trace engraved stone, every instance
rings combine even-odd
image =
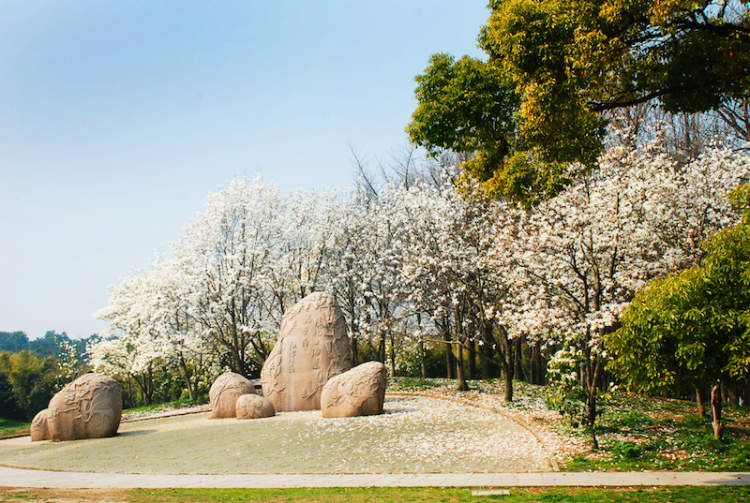
[[[343,315],[333,296],[326,293],[317,292],[307,296],[286,312],[282,318],[279,336],[273,349],[263,366],[261,374],[263,393],[277,411],[312,410],[320,408],[320,394],[326,382],[331,378],[351,368],[351,348]]]
[[[367,362],[356,367],[329,380],[324,387],[321,396],[322,416],[326,418],[341,417],[350,417],[379,414],[383,413],[383,408],[387,379],[386,370],[383,364],[379,362]]]
[[[32,440],[65,440],[106,437],[116,434],[120,422],[122,409],[122,391],[119,383],[106,375],[94,373],[87,373],[68,384],[50,400],[48,408],[35,416],[32,426]]]

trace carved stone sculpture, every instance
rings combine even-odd
[[[387,379],[386,370],[383,364],[379,362],[367,362],[356,367],[329,380],[323,389],[321,397],[322,416],[326,418],[341,417],[350,417],[379,414],[383,413],[383,408]]]
[[[302,299],[283,315],[278,339],[271,353],[263,365],[261,377],[264,396],[273,404],[276,411],[314,410],[320,408],[320,393],[330,378],[351,369],[351,347],[346,328],[344,317],[333,296],[326,293],[316,292]]]
[[[209,391],[209,398],[212,418],[222,418],[235,417],[236,411],[235,410],[237,399],[242,395],[255,393],[255,389],[252,383],[247,379],[239,374],[231,372],[226,372],[218,377],[212,385]]]
[[[88,373],[76,379],[67,385],[51,399],[47,409],[37,414],[32,423],[32,440],[52,439],[56,441],[63,440],[108,437],[115,434],[119,426],[122,412],[122,390],[119,383],[106,375],[94,373]]]
[[[256,394],[246,394],[241,396],[237,399],[236,406],[236,417],[240,419],[251,419],[271,417],[275,415],[275,411],[273,405],[265,398]]]

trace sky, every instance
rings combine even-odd
[[[106,326],[91,315],[107,303],[107,289],[134,271],[149,267],[156,251],[164,253],[203,204],[205,197],[237,176],[260,176],[283,189],[348,187],[355,178],[352,149],[366,162],[386,161],[409,144],[404,130],[415,107],[414,77],[424,69],[431,53],[482,56],[475,39],[488,14],[485,0],[269,1],[65,1],[3,0],[0,13],[0,331],[22,330],[35,339],[49,330],[65,331],[72,337],[86,337]]]

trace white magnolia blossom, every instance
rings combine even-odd
[[[587,343],[594,351],[600,351],[600,336],[617,325],[621,313],[645,282],[697,263],[702,253],[699,243],[713,233],[736,222],[739,216],[725,196],[750,172],[749,157],[719,148],[709,150],[696,160],[686,165],[679,165],[660,152],[658,143],[653,143],[642,152],[613,147],[601,158],[599,170],[533,210],[505,209],[498,214],[495,247],[491,255],[492,264],[510,287],[497,312],[498,320],[514,333],[549,340],[572,332],[592,334]]]
[[[286,194],[260,180],[237,179],[207,198],[205,209],[193,219],[166,259],[155,261],[151,269],[133,275],[112,289],[109,305],[97,314],[111,323],[113,338],[104,338],[90,348],[92,365],[133,376],[146,375],[156,362],[178,370],[187,385],[195,387],[198,377],[225,367],[249,375],[259,370],[277,335],[282,314],[307,294],[322,289],[334,294],[343,311],[355,349],[368,346],[395,371],[399,352],[435,339],[449,343],[458,351],[477,347],[483,362],[518,337],[533,343],[556,345],[571,334],[583,335],[581,350],[598,358],[601,353],[601,336],[617,326],[621,312],[648,279],[695,264],[701,257],[700,241],[738,218],[725,197],[748,172],[748,157],[716,147],[688,165],[674,163],[655,141],[639,151],[617,146],[615,141],[600,160],[600,168],[533,210],[520,209],[504,201],[489,201],[472,193],[474,187],[455,188],[456,169],[444,169],[443,176],[390,183],[377,192],[360,184],[348,193],[295,192]]]

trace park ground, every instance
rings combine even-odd
[[[127,411],[119,435],[115,438],[31,445],[26,436],[0,440],[0,458],[4,464],[57,469],[151,473],[164,472],[195,472],[195,462],[209,465],[202,472],[226,473],[287,471],[360,472],[550,471],[554,470],[585,471],[667,470],[682,471],[750,471],[750,414],[747,408],[728,408],[726,436],[722,443],[711,439],[709,419],[700,418],[694,402],[660,399],[618,392],[606,406],[600,425],[601,450],[591,451],[586,436],[545,406],[543,388],[516,382],[516,400],[511,404],[503,403],[503,383],[498,381],[472,381],[469,392],[456,392],[454,383],[443,380],[404,379],[391,384],[384,416],[323,422],[314,412],[280,414],[275,418],[253,421],[209,420],[206,411],[156,419],[151,416],[194,411],[169,404]],[[0,487],[0,502],[197,502],[201,501],[342,502],[434,501],[449,502],[497,501],[580,502],[750,502],[750,487],[724,487],[642,486],[605,488],[587,487],[510,487],[507,495],[475,496],[473,490],[494,488],[442,487],[380,487],[269,489],[49,489]],[[21,435],[29,424],[0,422],[0,434]]]
[[[750,471],[750,409],[728,407],[724,413],[727,426],[723,442],[711,438],[709,419],[699,417],[695,403],[618,393],[606,404],[600,426],[601,450],[591,450],[586,436],[545,405],[543,387],[515,382],[515,402],[506,405],[502,381],[472,381],[468,392],[457,392],[452,382],[441,380],[402,379],[390,384],[385,416],[322,421],[315,413],[287,413],[271,419],[246,422],[235,420],[210,421],[205,413],[150,420],[123,422],[119,436],[111,439],[30,445],[27,438],[18,437],[0,442],[0,457],[6,465],[59,469],[154,473],[160,472],[187,473],[195,471],[195,463],[203,463],[204,472],[290,472],[330,472],[489,472],[566,470],[571,471],[628,471],[651,470],[698,471]],[[130,420],[161,414],[178,404],[127,411],[125,417]],[[0,424],[0,434],[23,434],[27,425],[18,423]]]

